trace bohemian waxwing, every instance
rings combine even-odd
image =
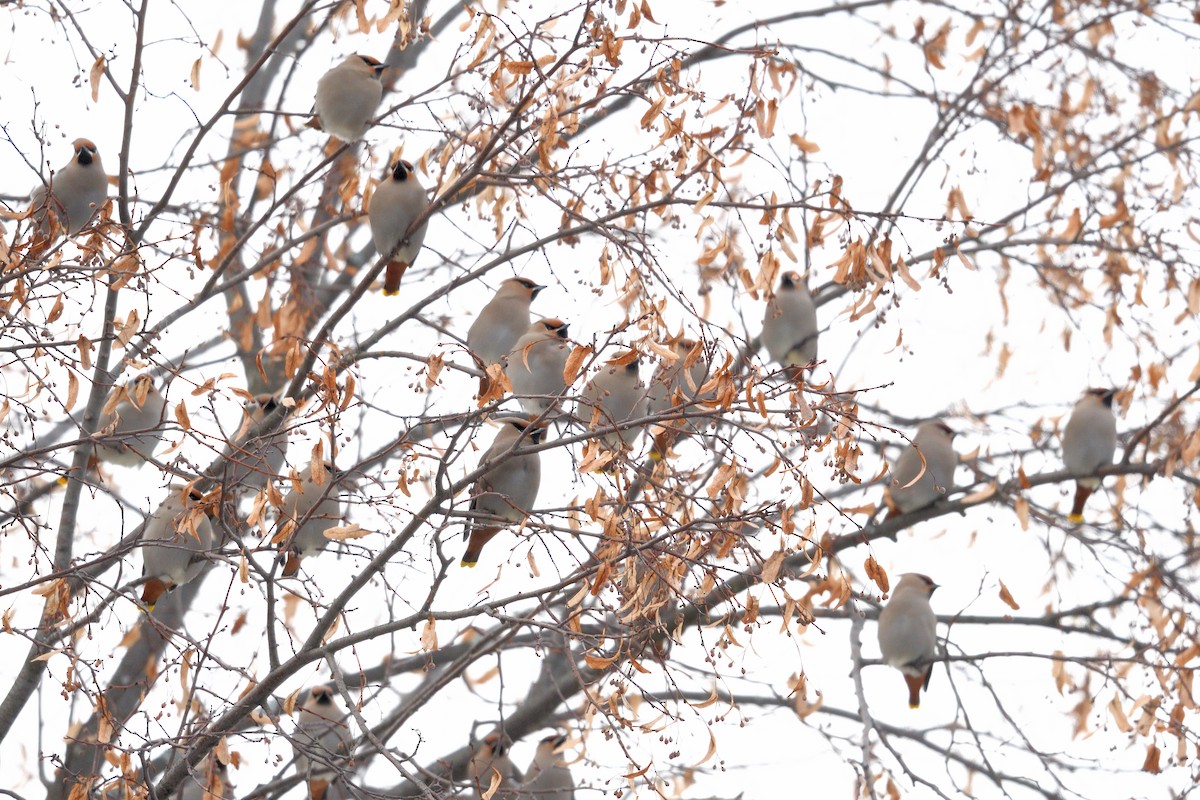
[[[790,271],[783,274],[779,287],[767,304],[761,339],[769,355],[774,361],[795,376],[800,369],[817,360],[819,330],[817,322],[816,305],[803,280],[797,273]]]
[[[229,779],[226,765],[220,762],[213,754],[199,764],[194,773],[185,778],[176,793],[171,796],[175,800],[235,800],[234,787]]]
[[[152,611],[163,594],[196,578],[204,568],[203,554],[213,548],[213,531],[206,510],[198,505],[204,495],[195,487],[185,490],[178,487],[172,487],[169,494],[146,522],[142,537],[143,575],[144,579],[141,598],[148,611]]]
[[[348,57],[325,73],[318,81],[315,98],[313,127],[318,127],[346,142],[357,140],[364,135],[382,100],[383,90],[381,76],[386,66],[373,57],[354,54]]]
[[[909,690],[909,707],[915,709],[919,707],[921,690],[928,687],[932,671],[932,660],[937,654],[936,617],[930,605],[930,596],[939,586],[923,574],[908,573],[902,575],[889,600],[880,613],[878,623],[878,637],[883,662],[900,670],[903,674]]]
[[[474,567],[484,546],[508,523],[520,522],[532,511],[539,490],[541,474],[540,453],[528,453],[505,457],[518,441],[524,446],[538,443],[542,433],[541,429],[530,427],[528,421],[521,419],[510,419],[505,422],[481,460],[481,464],[495,460],[495,464],[479,477],[472,489],[469,509],[473,516],[466,524],[468,544],[459,564],[464,567]],[[499,525],[478,516],[499,519]]]
[[[953,485],[953,477],[958,464],[959,457],[952,445],[955,432],[941,421],[927,421],[920,424],[911,442],[902,453],[893,469],[890,487],[891,508],[888,519],[926,507],[945,495]]]
[[[340,525],[344,511],[339,495],[339,480],[342,474],[329,463],[323,463],[319,482],[310,463],[284,499],[272,541],[277,542],[281,553],[287,553],[282,573],[286,577],[294,576],[298,572],[303,558],[324,550],[331,541],[324,536],[326,530]]]
[[[346,714],[342,712],[329,686],[319,685],[308,690],[300,711],[297,726],[292,738],[296,772],[307,781],[310,800],[323,800],[330,784],[345,767],[352,754],[352,738]]]
[[[506,737],[493,732],[476,744],[467,768],[468,783],[470,787],[469,796],[477,800],[481,800],[494,783],[499,783],[495,792],[490,800],[517,799],[517,782],[514,776],[519,775],[509,756],[510,744]]]
[[[593,427],[608,428],[646,415],[646,389],[639,380],[640,360],[632,353],[624,353],[604,365],[601,370],[584,389],[581,396],[583,406],[582,415],[591,415]],[[605,433],[600,438],[601,445],[608,450],[621,450],[623,444],[632,444],[641,433],[641,426]]]
[[[500,363],[530,326],[530,304],[545,287],[521,276],[503,280],[492,299],[481,310],[467,333],[467,346],[484,366]]]
[[[244,404],[242,424],[234,438],[240,441],[243,437],[252,436],[231,448],[228,457],[229,464],[226,481],[226,491],[242,490],[257,491],[266,486],[267,482],[277,476],[284,463],[288,443],[287,430],[278,430],[267,436],[259,436],[258,431],[263,421],[281,406],[273,395],[263,393],[253,397]]]
[[[1074,523],[1083,523],[1083,510],[1088,498],[1101,484],[1101,478],[1091,477],[1099,468],[1113,463],[1117,441],[1115,416],[1112,410],[1112,402],[1116,389],[1093,388],[1088,390],[1076,404],[1067,423],[1062,437],[1063,457],[1067,469],[1076,479],[1076,490],[1069,520]]]
[[[672,350],[676,357],[674,361],[664,361],[655,371],[647,391],[648,401],[648,411],[651,415],[668,413],[677,408],[681,411],[696,398],[697,393],[708,379],[710,368],[708,356],[703,347],[694,340],[683,338],[672,343]],[[654,438],[650,456],[654,460],[665,458],[672,443],[682,430],[692,426],[679,420],[660,423],[662,427]]]
[[[49,215],[55,215],[60,233],[73,236],[85,226],[107,198],[108,180],[96,147],[90,140],[81,138],[74,141],[74,158],[63,168],[52,175],[48,185],[35,187],[31,195],[31,214],[46,245],[50,242],[52,230]]]
[[[165,437],[162,428],[166,402],[150,374],[141,374],[132,381],[113,390],[106,401],[97,430],[102,434],[103,443],[96,444],[96,457],[104,462],[128,467],[139,466],[147,460]],[[111,433],[104,433],[111,427]]]
[[[546,318],[532,323],[518,340],[507,357],[506,374],[523,410],[532,417],[538,417],[559,402],[558,397],[566,388],[564,373],[571,349],[567,336],[568,325],[557,318]]]
[[[412,163],[398,159],[388,171],[372,196],[368,214],[374,244],[380,256],[389,259],[385,275],[384,294],[389,296],[398,294],[401,278],[420,252],[427,229],[426,221],[410,233],[409,228],[425,211],[429,204],[425,191],[417,178]]]
[[[565,734],[555,734],[542,739],[538,745],[532,762],[525,776],[522,794],[522,800],[527,797],[531,800],[575,800],[575,783],[569,768],[563,762],[559,752],[567,738]]]

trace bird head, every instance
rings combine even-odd
[[[334,704],[333,693],[331,687],[324,685],[319,685],[311,688],[309,694],[309,702],[318,707],[332,707]]]
[[[247,403],[247,407],[254,406],[261,412],[262,416],[268,415],[274,412],[280,405],[279,400],[273,395],[264,393],[257,395]]]
[[[539,292],[547,287],[537,284],[529,279],[521,277],[515,277],[504,282],[521,288],[521,290],[528,293],[530,300],[535,299]]]
[[[80,138],[73,141],[73,146],[75,153],[75,160],[81,165],[86,166],[91,164],[97,157],[97,147],[91,140],[84,138]]]
[[[359,59],[372,74],[376,79],[380,78],[387,66],[374,57],[358,54],[354,58]]]
[[[415,182],[415,169],[411,163],[402,159],[398,159],[389,169],[387,174],[384,180],[391,180],[400,183]]]
[[[902,576],[902,580],[909,578],[913,579],[914,584],[920,587],[926,596],[930,596],[940,587],[931,578],[923,574],[913,573],[908,573]]]
[[[509,419],[509,423],[513,425],[519,432],[525,433],[532,444],[539,444],[544,433],[544,428],[531,425],[530,421],[524,418]]]
[[[566,741],[568,737],[566,732],[557,732],[541,739],[539,744],[553,750],[562,746]]]
[[[1114,397],[1118,390],[1115,388],[1089,388],[1086,393],[1095,397],[1107,407],[1111,409]]]
[[[545,332],[550,333],[561,339],[566,339],[569,325],[558,318],[545,318],[534,324],[540,326]]]

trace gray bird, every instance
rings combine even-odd
[[[530,304],[545,287],[521,276],[504,280],[493,297],[479,313],[467,333],[467,346],[484,366],[500,363],[530,326]]]
[[[761,339],[770,357],[777,363],[795,375],[798,370],[816,361],[818,352],[818,327],[815,303],[803,280],[797,273],[790,271],[783,274],[778,288],[767,304]]]
[[[166,403],[150,374],[141,374],[125,385],[114,388],[104,406],[99,423],[98,432],[107,431],[111,425],[113,430],[103,436],[103,442],[96,445],[95,452],[97,458],[107,463],[129,467],[138,466],[146,461],[166,436],[162,428]]]
[[[108,180],[95,144],[83,137],[73,142],[74,157],[64,168],[52,174],[48,185],[37,186],[31,194],[31,212],[43,242],[43,249],[53,241],[52,228],[49,216],[56,217],[58,231],[72,237],[88,223],[107,197]]]
[[[318,81],[314,104],[315,125],[346,142],[357,140],[364,135],[382,100],[383,88],[381,77],[386,66],[373,57],[355,54],[347,57],[337,65],[326,72]]]
[[[932,672],[932,663],[927,663],[937,655],[936,617],[931,607],[930,597],[939,586],[923,574],[908,573],[902,575],[889,600],[880,613],[878,623],[878,638],[883,661],[902,672],[908,687],[910,708],[919,708],[921,689],[927,689]]]
[[[1094,388],[1088,390],[1076,404],[1067,423],[1062,437],[1063,457],[1066,468],[1076,479],[1076,490],[1069,520],[1074,523],[1083,523],[1083,510],[1088,498],[1101,484],[1101,478],[1092,477],[1099,468],[1113,463],[1117,441],[1116,422],[1112,407],[1113,398],[1117,390],[1110,388]]]
[[[229,779],[227,767],[214,756],[210,756],[199,765],[194,773],[185,778],[176,793],[171,796],[176,800],[235,800],[234,787]]]
[[[323,551],[331,541],[323,534],[329,529],[341,525],[344,509],[339,497],[338,481],[342,476],[331,463],[323,463],[321,483],[317,482],[312,463],[301,473],[299,481],[284,498],[277,525],[277,530],[272,539],[287,556],[282,572],[285,577],[292,577],[298,572],[303,558]]]
[[[545,318],[532,323],[516,343],[507,357],[506,374],[523,410],[531,417],[535,418],[540,416],[559,402],[558,398],[566,388],[564,373],[572,347],[567,339],[568,325],[557,318]]]
[[[307,781],[310,800],[323,800],[331,784],[346,767],[352,753],[352,738],[346,713],[341,710],[330,687],[320,684],[309,689],[301,708],[296,729],[292,738],[296,772]]]
[[[163,594],[196,578],[204,568],[203,555],[212,549],[214,540],[212,527],[206,510],[198,505],[204,494],[194,487],[186,490],[186,501],[182,487],[172,487],[168,495],[147,521],[142,534],[143,582],[141,598],[148,611],[152,611]]]
[[[468,783],[470,787],[469,796],[477,800],[481,800],[494,781],[500,781],[496,791],[490,800],[518,800],[518,773],[509,756],[509,743],[507,738],[493,732],[476,744],[467,768]]]
[[[559,753],[567,738],[565,734],[555,734],[542,739],[538,745],[532,762],[525,776],[521,796],[523,800],[575,800],[575,783],[570,770],[563,761]]]
[[[952,445],[955,432],[942,422],[931,420],[920,424],[910,444],[905,448],[892,471],[890,494],[892,505],[888,519],[926,507],[945,495],[953,485],[953,477],[960,458]]]
[[[429,204],[425,191],[417,178],[412,163],[399,159],[391,166],[372,196],[368,212],[368,217],[374,244],[380,256],[388,259],[383,290],[385,295],[397,295],[404,272],[410,267],[421,250],[427,229],[427,222],[423,222],[414,230],[409,232],[410,227],[426,210]]]
[[[239,440],[253,433],[253,437],[231,448],[228,457],[229,464],[226,481],[226,491],[243,490],[258,491],[278,475],[284,463],[288,444],[287,430],[278,430],[266,436],[256,435],[262,422],[279,408],[280,404],[273,395],[263,393],[256,396],[246,402],[243,409],[243,422],[234,438]]]
[[[682,338],[672,343],[672,350],[676,357],[673,361],[664,361],[656,370],[650,382],[647,392],[649,413],[655,415],[676,411],[680,413],[693,412],[688,406],[697,398],[697,394],[708,380],[710,365],[706,351],[694,340]],[[673,441],[685,430],[695,430],[695,426],[680,419],[661,423],[661,428],[654,437],[650,457],[654,460],[665,458]]]
[[[611,427],[646,415],[647,402],[646,389],[640,381],[639,369],[640,361],[633,353],[627,352],[605,364],[584,389],[581,396],[581,402],[584,408],[580,415],[590,414],[593,427],[602,428]],[[643,429],[639,426],[610,432],[602,435],[599,440],[605,449],[618,451],[635,442]]]
[[[490,468],[477,480],[472,489],[469,509],[474,517],[467,522],[468,545],[459,565],[465,567],[474,567],[484,546],[504,527],[511,523],[519,523],[532,511],[538,494],[541,476],[540,453],[526,453],[499,460],[521,439],[521,446],[539,443],[542,431],[522,419],[510,419],[505,422],[481,460],[481,464],[495,460],[495,465]],[[494,518],[496,522],[481,517]]]

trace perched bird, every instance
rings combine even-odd
[[[52,174],[49,184],[36,187],[31,194],[31,214],[37,225],[42,249],[56,238],[55,233],[65,233],[69,236],[75,235],[88,223],[107,197],[108,179],[95,145],[88,139],[81,138],[74,141],[74,157],[64,168]],[[57,219],[57,229],[52,229],[51,214]]]
[[[102,410],[98,432],[105,432],[95,449],[97,458],[107,463],[130,467],[140,465],[153,454],[154,450],[166,438],[162,428],[166,403],[151,375],[143,373],[125,385],[113,389]]]
[[[282,572],[285,577],[292,577],[298,572],[302,559],[324,550],[330,541],[324,535],[326,530],[340,525],[344,511],[339,495],[338,481],[342,475],[331,463],[322,463],[318,478],[314,473],[314,467],[311,462],[284,498],[278,521],[278,529],[272,539],[287,556]]]
[[[193,774],[186,778],[172,797],[176,800],[235,800],[234,788],[228,777],[227,767],[214,756],[204,759]]]
[[[1074,523],[1083,523],[1083,510],[1088,498],[1101,484],[1101,478],[1091,477],[1099,468],[1113,463],[1117,440],[1115,415],[1112,410],[1112,404],[1116,389],[1093,388],[1088,390],[1076,404],[1067,423],[1062,437],[1063,457],[1066,468],[1076,479],[1076,490],[1069,520]]]
[[[348,57],[325,73],[318,81],[315,98],[313,127],[318,127],[346,142],[357,140],[364,135],[382,100],[383,88],[381,77],[386,66],[373,57],[355,54]]]
[[[533,428],[524,419],[508,419],[482,457],[481,464],[496,461],[476,482],[472,489],[469,509],[473,516],[466,524],[468,544],[459,564],[464,567],[474,567],[484,546],[507,524],[522,521],[532,510],[539,490],[541,475],[540,453],[527,453],[504,457],[520,439],[521,445],[539,443],[542,431],[538,428]]]
[[[380,256],[388,258],[384,286],[384,294],[390,296],[398,293],[402,277],[420,252],[427,229],[427,222],[423,222],[414,230],[409,230],[412,225],[426,210],[429,204],[424,189],[417,178],[412,163],[398,159],[376,189],[370,201],[368,216],[374,244]]]
[[[761,337],[762,342],[771,358],[795,376],[800,369],[815,361],[818,353],[818,328],[815,303],[802,278],[796,272],[788,271],[783,274],[779,287],[767,304]]]
[[[908,573],[902,575],[889,600],[880,613],[878,623],[878,638],[884,662],[902,671],[909,690],[909,707],[915,709],[919,707],[921,690],[927,688],[932,672],[931,660],[937,655],[936,618],[930,604],[930,597],[939,586],[923,574]]]
[[[352,738],[346,715],[339,707],[330,687],[318,684],[309,690],[301,708],[296,729],[292,738],[296,770],[307,781],[310,800],[323,800],[330,785],[353,754]]]
[[[625,421],[645,416],[647,403],[646,388],[640,383],[639,374],[640,361],[633,352],[627,352],[608,362],[583,390],[581,400],[586,409],[590,410],[593,427],[605,428],[619,425]],[[641,432],[641,426],[605,433],[599,439],[605,449],[620,451],[623,445],[633,443]]]
[[[566,734],[555,734],[542,739],[538,745],[532,762],[525,776],[522,793],[522,800],[575,800],[575,783],[569,768],[564,764],[558,752],[566,742]]]
[[[707,354],[702,346],[694,340],[682,338],[672,343],[672,349],[676,359],[663,362],[656,370],[647,389],[648,412],[653,415],[679,410],[693,402],[709,377],[710,365]],[[660,460],[666,456],[673,441],[687,428],[695,427],[678,419],[660,423],[661,428],[654,438],[650,456],[654,460]]]
[[[530,326],[530,304],[545,287],[523,277],[514,277],[503,281],[492,299],[481,310],[468,331],[466,339],[468,347],[484,366],[500,363]]]
[[[930,420],[920,424],[910,444],[905,448],[892,471],[890,494],[891,508],[887,518],[898,516],[927,506],[944,496],[953,485],[953,477],[960,458],[952,445],[955,432],[942,422]]]
[[[227,491],[238,489],[257,491],[266,486],[267,482],[277,476],[284,463],[288,442],[287,430],[278,430],[266,436],[257,435],[263,420],[276,412],[280,405],[273,395],[264,393],[253,397],[245,403],[243,411],[243,422],[234,438],[240,440],[252,434],[250,438],[232,446],[228,454],[228,469],[225,485]]]
[[[196,578],[205,566],[202,555],[213,548],[213,530],[205,509],[197,505],[203,498],[203,493],[193,487],[185,491],[173,486],[166,498],[146,522],[142,535],[143,581],[141,600],[151,612],[163,594]]]
[[[506,374],[523,410],[532,417],[540,416],[559,402],[558,398],[566,388],[564,373],[571,349],[567,336],[568,325],[557,318],[545,318],[532,323],[517,341],[507,358]]]
[[[467,768],[467,775],[470,788],[469,796],[481,800],[494,781],[500,782],[491,800],[500,800],[507,797],[516,800],[520,797],[517,791],[517,771],[508,754],[510,744],[506,737],[493,732],[476,744]]]

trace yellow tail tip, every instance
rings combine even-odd
[[[393,290],[383,289],[383,296],[388,297],[396,296],[399,294],[399,290]]]
[[[55,481],[56,485],[61,486],[67,486],[69,482],[65,476],[61,476]]]
[[[910,709],[915,710],[920,708],[920,704],[918,703],[914,704],[910,702],[909,707]]]
[[[654,451],[649,452],[649,459],[654,462],[658,462],[662,460],[662,454]]]
[[[469,568],[473,568],[477,566],[477,561],[464,559],[460,561],[460,567]]]
[[[1084,516],[1081,514],[1069,514],[1068,517],[1069,522],[1076,524],[1084,523]]]

